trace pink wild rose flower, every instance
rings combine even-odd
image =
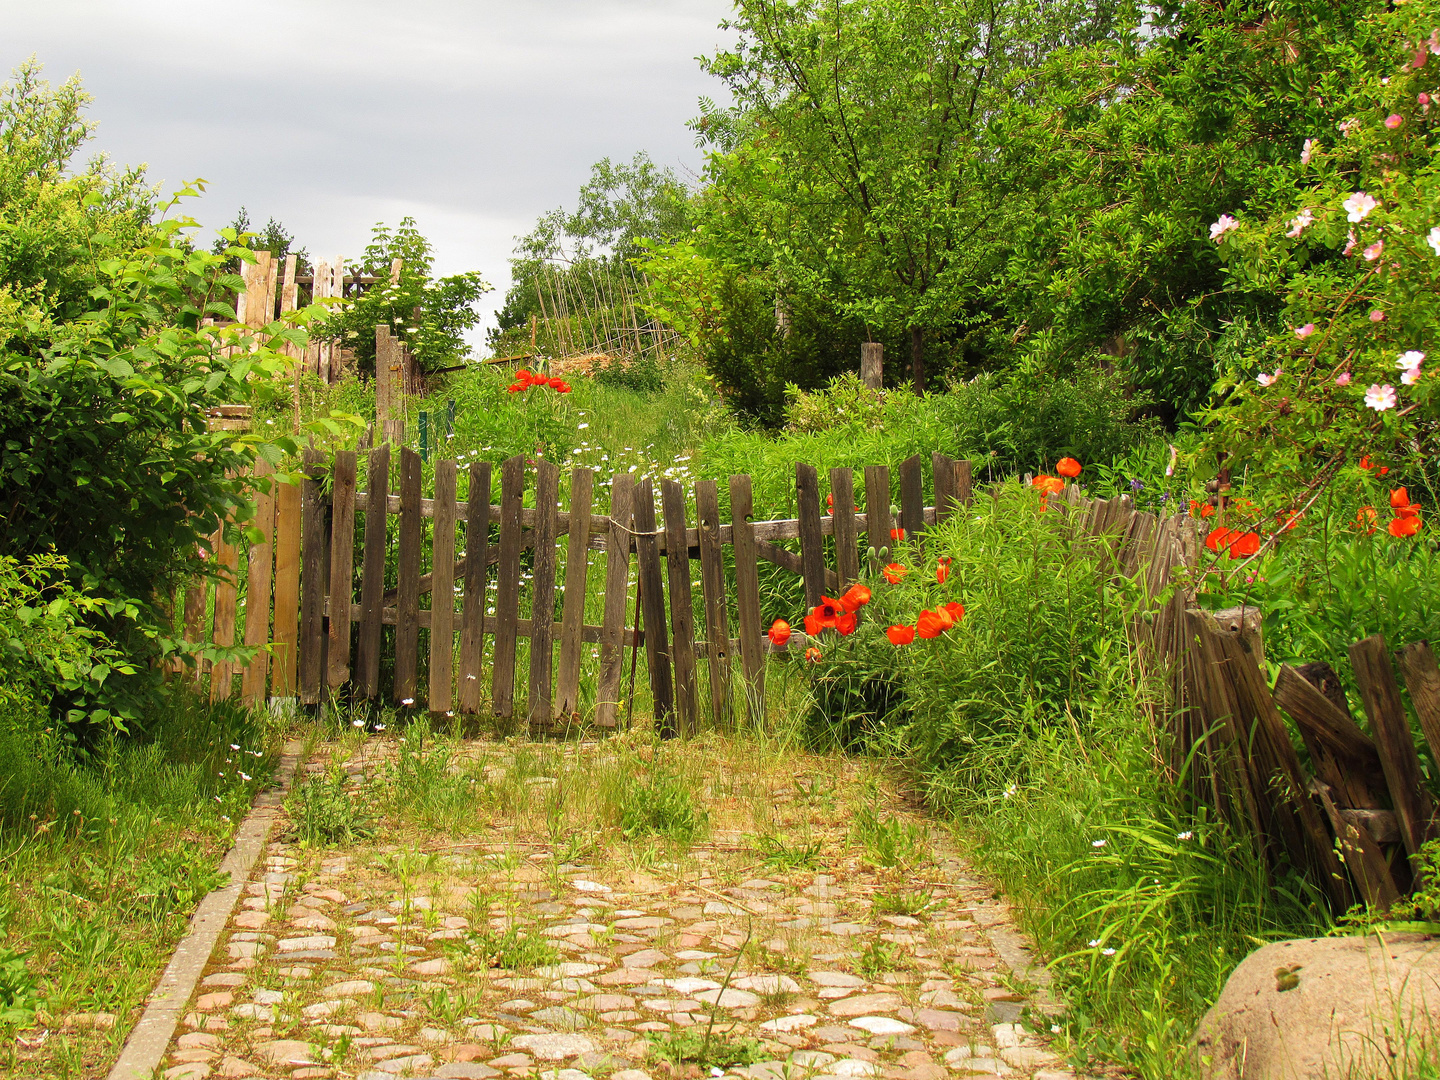
[[[1375,411],[1380,412],[1395,408],[1397,401],[1396,392],[1393,386],[1389,384],[1372,384],[1365,393],[1364,402],[1367,407]]]
[[[1379,205],[1377,200],[1362,191],[1353,192],[1342,204],[1347,213],[1347,220],[1353,224],[1362,221]]]
[[[1316,331],[1316,325],[1312,322],[1304,325],[1294,330],[1296,337],[1303,340],[1311,335]]]
[[[1217,221],[1210,225],[1210,238],[1218,244],[1222,242],[1225,235],[1239,228],[1239,223],[1236,219],[1229,215],[1222,214]]]

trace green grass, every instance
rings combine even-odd
[[[273,772],[273,733],[250,713],[178,696],[129,739],[103,738],[84,751],[57,740],[41,718],[13,708],[0,718],[0,1040],[0,1073],[18,1078],[67,1078],[103,1074],[115,1055],[198,900],[223,881],[214,870],[255,792]],[[114,1030],[58,1031],[30,1050],[13,1036],[35,1022],[37,1013],[57,1018],[77,1013],[108,1013],[118,1018]]]

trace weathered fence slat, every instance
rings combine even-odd
[[[361,612],[357,654],[358,679],[360,692],[366,699],[375,699],[379,693],[379,675],[381,652],[384,586],[386,566],[387,532],[386,513],[382,510],[366,509],[362,558]],[[389,481],[390,444],[383,443],[370,454],[367,489],[371,499],[370,506],[386,507]]]
[[[661,737],[670,738],[676,735],[670,650],[668,638],[653,489],[651,481],[646,478],[638,485],[634,510],[634,529],[636,536],[637,580],[645,630],[646,655],[651,684],[653,712]]]
[[[217,582],[215,592],[212,641],[216,647],[228,647],[234,645],[237,611],[237,588],[238,548],[225,538],[223,525],[216,535],[217,566],[222,578]],[[211,674],[210,697],[212,701],[227,701],[231,695],[234,667],[230,661],[220,661],[215,664]]]
[[[830,470],[830,483],[833,503],[832,512],[837,578],[837,592],[841,592],[859,577],[858,534],[854,503],[854,473],[848,466]]]
[[[818,474],[814,466],[803,463],[796,463],[796,492],[801,551],[801,562],[806,608],[812,608],[820,604],[826,588],[824,543],[821,525]]]
[[[600,648],[600,674],[598,679],[595,718],[598,726],[612,728],[616,726],[623,661],[623,637],[627,609],[632,511],[634,499],[634,480],[627,474],[620,474],[611,480],[606,574]]]
[[[301,540],[301,488],[296,484],[280,483],[276,492],[275,567],[273,631],[274,653],[271,676],[271,695],[278,698],[287,698],[295,695],[299,628]]]
[[[302,483],[302,502],[301,601],[299,655],[299,699],[304,704],[317,704],[320,700],[324,661],[323,649],[324,639],[323,605],[325,600],[326,510],[321,491],[323,456],[320,451],[309,447],[303,455],[305,477]]]
[[[720,516],[717,485],[715,481],[700,481],[695,485],[702,593],[705,617],[711,714],[712,721],[717,725],[725,723],[731,714],[730,638],[722,547],[720,541]]]
[[[1424,788],[1417,754],[1384,639],[1377,634],[1351,645],[1348,650],[1356,682],[1371,726],[1407,852],[1414,859],[1426,841],[1434,837],[1433,806]]]
[[[665,530],[667,541],[666,564],[670,605],[670,623],[679,731],[689,736],[697,729],[698,719],[692,583],[688,548],[685,544],[687,523],[685,490],[679,482],[665,479],[661,486]]]
[[[186,587],[183,614],[183,637],[188,642],[199,644],[207,641],[205,622],[208,613],[209,593],[209,580],[203,576],[195,579]],[[214,546],[211,538],[207,537],[196,546],[201,559],[213,558]],[[203,665],[197,657],[194,678],[198,684],[203,674]]]
[[[327,683],[332,688],[338,688],[350,680],[351,626],[351,603],[353,592],[354,507],[357,479],[357,454],[353,451],[339,451],[335,456],[332,491],[329,632],[327,663]]]
[[[458,702],[461,712],[474,713],[479,711],[482,696],[483,650],[488,565],[490,548],[489,541],[491,474],[491,464],[477,462],[470,465],[465,540],[464,592],[458,674]]]
[[[932,454],[932,470],[934,493],[935,524],[942,524],[956,511],[956,461],[937,451]]]
[[[893,560],[893,543],[891,537],[891,497],[889,471],[887,466],[867,466],[864,471],[866,494],[866,517],[868,544],[875,552],[872,569],[877,569]]]
[[[1381,847],[1366,828],[1358,827],[1345,820],[1334,803],[1329,785],[1317,781],[1311,788],[1321,801],[1322,808],[1340,845],[1345,865],[1361,896],[1369,905],[1383,911],[1388,909],[1398,900],[1400,895]]]
[[[1407,645],[1398,652],[1403,675],[1418,717],[1420,725],[1434,758],[1440,761],[1440,667],[1428,642],[1421,641]]]
[[[432,543],[432,577],[428,709],[435,714],[452,712],[452,685],[454,638],[454,584],[456,496],[457,468],[453,459],[436,462],[435,475],[436,506]]]
[[[272,594],[273,540],[275,509],[275,498],[270,486],[273,467],[263,459],[257,459],[255,467],[256,526],[262,534],[262,540],[251,545],[247,558],[246,615],[244,644],[257,650],[243,672],[241,698],[244,704],[252,707],[264,703],[270,653],[267,647],[270,640],[270,618]]]
[[[1375,744],[1355,723],[1348,713],[1290,665],[1282,665],[1273,693],[1273,699],[1294,721],[1310,754],[1312,764],[1319,779],[1330,786],[1346,807],[1380,808],[1386,804],[1381,797],[1387,786]]]
[[[901,526],[905,532],[906,538],[919,547],[922,543],[925,526],[924,509],[923,466],[921,455],[916,454],[902,462],[900,466],[901,506]]]
[[[553,622],[556,564],[556,515],[560,477],[559,467],[543,458],[537,461],[536,502],[537,514],[534,532],[534,554],[532,580],[532,623],[529,645],[528,720],[533,725],[548,725],[552,718]]]
[[[492,666],[492,710],[497,717],[509,717],[513,714],[519,596],[522,537],[521,509],[525,483],[525,457],[517,455],[506,460],[501,467],[501,488],[499,554],[497,569],[497,595]]]
[[[764,721],[764,671],[765,653],[762,645],[761,612],[759,596],[756,547],[750,520],[753,514],[753,498],[750,476],[731,475],[729,483],[740,647],[746,691],[747,714],[752,725],[758,726]]]
[[[397,560],[398,579],[396,641],[394,669],[394,700],[403,705],[414,705],[418,684],[419,582],[422,556],[423,524],[419,505],[422,488],[422,464],[418,454],[408,447],[402,447],[400,453],[400,515]]]
[[[570,490],[570,530],[567,542],[563,605],[561,622],[560,651],[554,709],[555,719],[567,719],[578,715],[582,649],[581,639],[588,575],[588,545],[589,525],[593,504],[593,471],[583,468],[572,470]]]

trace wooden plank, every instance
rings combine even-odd
[[[1399,898],[1400,893],[1395,883],[1381,846],[1368,831],[1346,820],[1336,806],[1330,788],[1325,783],[1314,783],[1312,787],[1339,843],[1345,866],[1360,896],[1368,905],[1381,911],[1388,910]]]
[[[627,473],[612,478],[610,493],[610,513],[608,517],[607,561],[600,649],[600,673],[597,685],[595,722],[602,727],[613,728],[617,726],[620,683],[623,669],[625,620],[627,608],[634,481]]]
[[[968,506],[971,502],[973,494],[972,485],[972,465],[968,459],[960,459],[954,463],[954,490],[957,503],[962,507]]]
[[[436,511],[432,538],[433,574],[430,637],[428,708],[431,713],[452,713],[452,687],[454,643],[454,577],[457,467],[453,459],[436,462],[435,473]]]
[[[479,711],[482,694],[483,649],[489,545],[491,464],[476,462],[469,467],[469,499],[466,518],[465,565],[463,572],[464,592],[458,677],[458,702],[460,711],[471,714]]]
[[[244,644],[258,650],[245,669],[242,679],[241,701],[248,707],[264,704],[269,667],[270,615],[271,611],[275,498],[270,486],[273,467],[262,458],[256,461],[253,473],[255,480],[255,527],[262,533],[262,541],[251,544],[247,557],[246,612]]]
[[[1414,859],[1424,842],[1438,835],[1434,822],[1434,807],[1423,783],[1418,756],[1383,636],[1373,635],[1350,646],[1348,650],[1356,682],[1369,720],[1407,852]]]
[[[494,634],[492,685],[492,710],[497,717],[510,717],[513,712],[522,537],[521,509],[523,500],[525,473],[525,455],[516,455],[506,460],[501,467],[501,487],[499,551],[497,578],[496,624]]]
[[[422,487],[422,466],[418,453],[407,447],[400,449],[400,516],[398,546],[398,616],[394,664],[394,699],[399,704],[409,706],[415,703],[418,681],[419,582],[423,541],[422,520],[419,510]]]
[[[923,483],[923,464],[921,456],[917,454],[903,461],[900,466],[901,506],[901,524],[907,539],[920,547],[925,529]]]
[[[796,490],[801,550],[801,562],[806,607],[812,608],[820,604],[825,592],[825,557],[823,535],[820,525],[820,510],[818,476],[816,468],[804,463],[796,463]]]
[[[661,485],[664,522],[668,543],[666,562],[670,608],[670,623],[675,681],[675,694],[679,730],[686,735],[694,734],[698,725],[693,596],[688,549],[684,542],[687,525],[685,490],[678,481],[664,480]]]
[[[1292,666],[1283,664],[1274,689],[1273,699],[1294,721],[1310,753],[1312,764],[1319,779],[1330,787],[1344,807],[1380,808],[1385,805],[1381,795],[1387,788],[1376,745],[1336,703]]]
[[[830,483],[833,503],[832,514],[837,569],[836,592],[842,591],[859,577],[858,527],[855,515],[854,500],[854,471],[848,467],[830,469]]]
[[[271,673],[271,696],[278,698],[289,698],[295,694],[299,634],[302,494],[300,485],[281,482],[276,489],[275,566],[273,631],[274,650]]]
[[[666,739],[677,735],[675,724],[670,649],[666,626],[663,584],[652,482],[646,478],[637,487],[634,511],[634,531],[636,540],[638,587],[645,631],[646,654],[652,694],[653,712],[658,732]]]
[[[362,558],[361,611],[357,650],[358,681],[360,693],[367,699],[378,698],[387,538],[387,513],[367,510]],[[388,505],[390,446],[383,442],[369,457],[368,492],[375,496],[374,503],[382,508]]]
[[[1422,641],[1404,646],[1399,652],[1401,669],[1423,732],[1434,760],[1440,763],[1440,668],[1428,642]]]
[[[889,471],[887,466],[867,466],[864,471],[866,494],[866,524],[868,536],[868,546],[876,552],[872,559],[872,570],[877,570],[893,560],[893,544],[890,534],[892,528],[890,511],[891,501]]]
[[[357,480],[357,454],[353,451],[338,451],[335,458],[332,492],[330,572],[329,592],[332,604],[329,620],[329,641],[327,653],[327,683],[333,689],[350,680],[351,625],[350,602],[353,593],[354,505]],[[344,597],[345,603],[335,602],[336,597]]]
[[[932,471],[935,497],[934,504],[935,524],[942,524],[959,508],[956,493],[956,461],[937,451],[932,454]]]
[[[315,704],[320,702],[323,672],[322,652],[324,637],[323,606],[327,582],[325,573],[326,511],[321,482],[323,475],[323,454],[318,450],[308,447],[303,454],[305,478],[302,482],[302,529],[300,633],[298,649],[298,691],[302,704]]]
[[[212,642],[217,648],[232,646],[236,638],[238,549],[232,541],[225,539],[223,527],[217,534],[216,565],[221,576],[216,585],[213,616]],[[224,701],[230,699],[235,668],[230,661],[218,661],[211,671],[210,701]]]
[[[765,655],[762,645],[762,623],[758,583],[758,567],[755,541],[749,520],[753,512],[752,479],[747,475],[732,475],[729,480],[740,648],[746,691],[747,715],[752,726],[760,726],[764,720],[764,676]]]
[[[537,461],[536,499],[537,521],[534,533],[534,554],[532,580],[532,621],[527,708],[529,722],[533,725],[548,725],[552,718],[554,641],[552,631],[555,600],[556,552],[555,518],[559,492],[560,470],[555,464],[542,458]]]
[[[718,726],[727,723],[731,716],[731,687],[730,640],[722,545],[720,541],[720,514],[716,481],[699,481],[695,487],[701,570],[701,580],[706,629],[706,657],[708,662],[711,716],[712,722]]]
[[[570,490],[570,516],[572,524],[567,543],[563,606],[560,637],[560,652],[554,710],[554,719],[579,719],[579,690],[582,653],[581,636],[587,587],[589,521],[593,505],[593,471],[583,468],[577,468],[572,471]]]

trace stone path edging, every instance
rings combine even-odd
[[[279,808],[297,772],[302,752],[301,742],[293,740],[285,745],[277,772],[277,783],[258,796],[237,832],[235,841],[218,869],[229,874],[229,884],[209,893],[199,904],[184,938],[180,941],[147,1004],[144,1014],[131,1032],[122,1053],[108,1074],[108,1080],[150,1080],[162,1061],[177,1028],[183,1008],[190,999],[214,949],[238,903],[253,867],[268,842]]]

